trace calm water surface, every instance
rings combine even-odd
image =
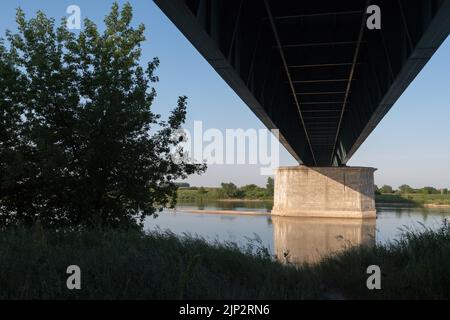
[[[332,254],[354,245],[372,245],[376,243],[386,243],[399,238],[402,229],[420,229],[424,226],[435,229],[439,227],[445,218],[450,219],[450,208],[431,209],[421,208],[378,208],[378,219],[364,220],[354,219],[278,217],[269,215],[272,204],[261,202],[215,202],[200,205],[196,204],[180,204],[175,211],[167,211],[162,213],[156,218],[147,218],[145,226],[147,230],[169,230],[176,234],[187,234],[200,236],[209,241],[231,241],[243,246],[255,239],[269,249],[271,253],[295,263],[310,262],[317,262],[325,255]],[[265,215],[253,215],[249,216],[228,214],[190,213],[189,210],[230,210],[258,212]]]

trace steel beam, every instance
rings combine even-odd
[[[314,164],[317,165],[317,164],[312,146],[305,125],[299,102],[295,93],[295,89],[293,85],[287,62],[284,54],[283,49],[277,30],[271,11],[270,7],[267,1],[268,0],[264,0],[264,2],[270,23],[279,51],[285,70],[288,80],[299,114],[302,125],[304,130],[311,154],[313,158]]]

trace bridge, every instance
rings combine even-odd
[[[299,193],[310,194],[319,190],[325,194],[318,211],[331,210],[352,215],[356,211],[370,212],[370,216],[374,216],[373,197],[373,168],[347,171],[346,163],[382,119],[450,33],[450,0],[344,0],[279,1],[271,0],[153,0],[264,124],[268,129],[279,129],[279,141],[302,166],[294,170],[283,170],[276,175],[288,176],[281,185],[276,182],[274,211],[293,211],[292,203],[286,208],[286,199],[277,199],[277,194],[294,189],[294,194],[288,195],[292,201]],[[311,180],[315,173],[325,177],[299,188],[298,181]],[[351,199],[343,207],[335,202],[342,197]],[[318,205],[317,198],[305,210],[309,212]],[[355,193],[350,195],[341,190],[343,185]],[[296,210],[305,203],[304,199],[295,203]],[[330,179],[338,184],[330,187]]]

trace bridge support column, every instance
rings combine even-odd
[[[275,179],[273,215],[288,216],[315,217],[358,218],[376,218],[374,195],[374,174],[375,168],[365,167],[309,167],[301,165],[293,167],[281,167],[277,169]]]

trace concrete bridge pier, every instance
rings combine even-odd
[[[375,168],[367,167],[309,167],[301,165],[292,167],[281,167],[277,169],[275,179],[274,202],[272,215],[286,216],[307,217],[350,218],[376,218],[376,213],[374,197],[374,174]]]

